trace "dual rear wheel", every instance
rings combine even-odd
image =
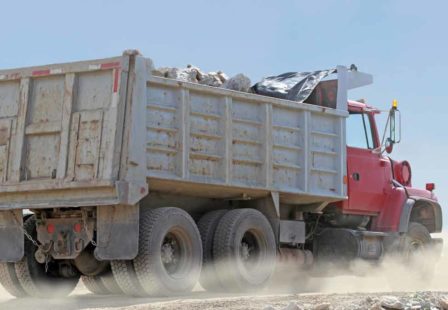
[[[111,261],[112,270],[116,280],[122,291],[129,295],[142,296],[160,296],[179,295],[191,292],[198,280],[202,287],[210,291],[252,291],[262,288],[268,281],[274,269],[276,254],[276,245],[274,236],[271,226],[263,214],[253,209],[219,210],[206,213],[199,221],[197,226],[191,217],[183,210],[176,208],[161,208],[141,213],[140,225],[139,255],[132,261]]]
[[[82,276],[82,281],[88,290],[96,294],[124,294],[136,296],[162,296],[179,295],[191,292],[198,281],[206,289],[212,291],[250,291],[262,288],[268,281],[275,267],[276,247],[274,235],[271,226],[263,214],[253,209],[220,210],[207,213],[200,219],[197,225],[190,215],[181,209],[169,207],[141,212],[138,255],[134,260],[122,261],[112,261],[110,270],[96,276]],[[20,262],[0,264],[0,281],[9,293],[17,297],[31,296],[36,297],[49,297],[69,295],[80,280],[78,272],[63,278],[60,274],[61,262],[53,261],[46,265],[38,263],[34,256],[37,248],[31,240],[25,237],[25,256]],[[31,237],[36,240],[36,226],[34,217],[29,217],[23,227]]]
[[[274,271],[276,259],[276,245],[274,233],[269,222],[261,212],[253,209],[237,209],[226,212],[216,211],[205,214],[198,224],[202,237],[204,252],[203,260],[204,264],[200,280],[201,287],[210,291],[217,291],[222,290],[230,292],[252,291],[260,289],[266,285]]]

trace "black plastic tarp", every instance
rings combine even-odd
[[[300,102],[304,102],[309,97],[320,81],[329,75],[336,72],[336,69],[331,69],[327,70],[323,70],[310,72],[290,72],[275,76],[271,76],[266,78],[252,86],[253,93],[254,92],[261,95],[268,96]]]

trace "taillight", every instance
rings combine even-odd
[[[47,231],[49,234],[53,234],[55,230],[55,225],[53,224],[48,224],[47,227]]]
[[[80,223],[76,223],[73,228],[74,232],[76,233],[80,233],[82,229],[82,225]]]

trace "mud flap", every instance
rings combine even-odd
[[[24,234],[22,229],[23,225],[22,210],[9,210],[5,211],[0,211],[0,262],[16,262],[21,260],[24,254]]]
[[[94,253],[96,258],[99,260],[129,260],[133,259],[137,256],[138,252],[139,218],[139,205],[136,205],[97,206],[97,246]]]

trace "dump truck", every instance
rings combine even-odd
[[[298,102],[174,80],[153,75],[151,61],[135,51],[127,51],[118,57],[0,71],[0,283],[15,297],[35,296],[39,297],[70,294],[81,278],[87,288],[97,294],[126,294],[134,296],[162,296],[189,293],[198,281],[205,290],[243,291],[260,289],[269,283],[279,261],[288,261],[289,272],[305,268],[319,270],[320,263],[328,261],[344,264],[356,259],[378,262],[391,253],[400,253],[404,256],[419,255],[439,242],[430,235],[442,230],[442,213],[431,182],[423,190],[412,187],[411,167],[408,161],[394,161],[388,155],[400,139],[399,112],[396,102],[387,114],[387,129],[382,140],[375,119],[382,111],[363,102],[348,100],[348,91],[372,83],[372,75],[338,65],[335,79],[321,82],[307,101]]]

